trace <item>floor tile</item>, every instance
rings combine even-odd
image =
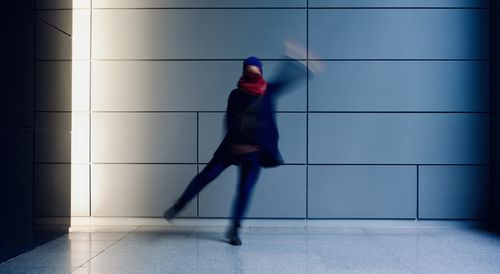
[[[70,233],[38,247],[0,265],[0,273],[179,273],[378,273],[500,273],[500,236],[485,231],[471,228],[447,227],[366,227],[332,226],[328,227],[272,226],[249,226],[241,229],[242,246],[230,246],[225,238],[226,226],[162,226],[111,227],[75,229]]]

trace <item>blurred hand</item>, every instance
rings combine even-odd
[[[295,42],[290,40],[286,40],[284,44],[285,50],[285,55],[286,55],[294,59],[301,59],[308,58],[308,62],[300,61],[301,62],[308,66],[309,69],[314,73],[320,73],[324,71],[324,66],[315,53],[311,52],[312,51],[307,52],[305,48],[299,44]]]

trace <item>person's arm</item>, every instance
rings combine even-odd
[[[288,40],[285,44],[285,59],[290,60],[282,63],[274,80],[270,82],[270,90],[276,94],[280,94],[289,89],[295,84],[299,83],[307,77],[312,77],[313,75],[322,71],[323,67],[321,63],[317,61],[313,53],[309,52],[309,62],[300,59],[306,56],[306,49]]]
[[[290,61],[286,61],[281,64],[277,71],[277,73],[273,80],[270,81],[268,90],[272,92],[277,95],[281,95],[286,91],[291,89],[295,84],[298,84],[309,76],[309,78],[312,74],[303,63],[297,60],[290,59]]]

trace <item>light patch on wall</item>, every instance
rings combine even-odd
[[[90,212],[89,206],[90,200],[89,188],[90,180],[89,176],[90,160],[90,77],[91,17],[91,9],[73,9],[72,63],[72,121],[71,146],[71,216],[89,216]],[[80,6],[81,1],[74,0],[73,6]]]

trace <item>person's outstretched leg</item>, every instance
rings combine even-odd
[[[217,177],[225,169],[230,165],[229,161],[219,158],[214,157],[207,165],[198,175],[194,177],[182,194],[174,204],[168,209],[164,213],[164,217],[168,222],[177,215],[186,205],[189,202],[207,185]]]
[[[243,155],[240,164],[240,174],[238,187],[236,196],[233,204],[232,223],[227,235],[232,245],[242,245],[238,235],[238,230],[241,226],[241,221],[246,211],[253,188],[257,181],[260,171],[259,154],[256,152]]]

